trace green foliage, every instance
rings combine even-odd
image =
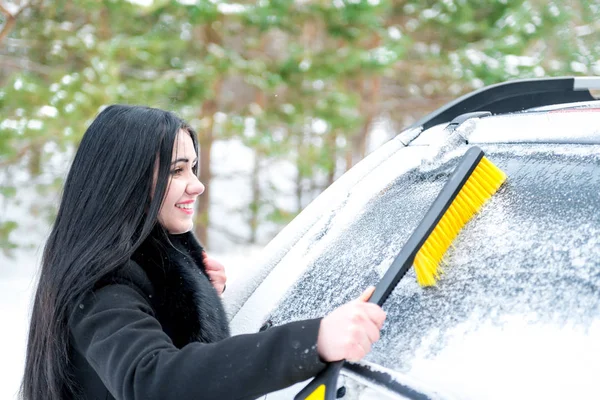
[[[474,87],[519,77],[599,72],[600,41],[597,36],[600,7],[596,1],[470,0],[348,0],[316,1],[268,0],[230,2],[155,0],[148,7],[118,0],[38,0],[19,13],[13,30],[0,43],[0,165],[8,178],[15,171],[27,170],[33,180],[46,173],[45,190],[57,190],[64,172],[47,171],[48,160],[76,146],[89,123],[103,106],[113,103],[135,103],[171,109],[189,120],[202,137],[214,140],[240,140],[264,161],[290,161],[297,169],[298,204],[305,204],[334,178],[341,164],[364,155],[356,152],[365,142],[373,120],[385,114],[401,126],[407,117],[419,116],[439,104],[438,98],[449,99]],[[262,220],[284,224],[300,210],[285,210],[264,199],[254,199],[247,208],[256,226]],[[0,245],[10,247],[9,236],[15,232],[15,222],[2,219],[0,223]],[[8,202],[12,201],[14,182],[2,177],[0,195]],[[409,109],[412,104],[430,104],[428,109]]]
[[[413,37],[426,37],[430,49],[420,52],[419,58],[434,59],[441,71],[447,70],[442,76],[453,77],[469,83],[469,87],[478,87],[510,79],[579,73],[583,71],[592,72],[590,66],[598,59],[599,49],[591,43],[578,47],[572,42],[581,42],[573,29],[588,20],[590,15],[600,16],[599,5],[594,6],[587,1],[559,1],[540,2],[529,0],[482,1],[468,0],[448,0],[444,1],[409,1],[396,8],[396,12],[403,12],[411,18],[406,24],[413,33]],[[571,66],[571,60],[580,58],[585,52],[589,54],[579,71]],[[435,32],[445,32],[436,36]]]
[[[291,221],[297,214],[279,208],[273,207],[270,211],[266,216],[266,221],[273,222],[279,225],[285,225]]]

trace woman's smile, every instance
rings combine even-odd
[[[188,201],[175,204],[175,207],[179,209],[189,215],[193,215],[194,211],[194,202],[195,201],[192,200]]]

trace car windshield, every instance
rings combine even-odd
[[[443,277],[435,288],[420,288],[411,269],[383,305],[388,317],[380,339],[366,360],[417,378],[442,392],[463,398],[489,398],[493,392],[498,398],[559,397],[558,393],[568,393],[570,397],[595,397],[599,393],[594,382],[600,367],[600,171],[600,145],[491,144],[481,146],[489,159],[509,175],[506,184],[464,228],[447,254]],[[357,295],[366,286],[376,284],[426,212],[468,146],[464,146],[434,168],[416,168],[402,175],[371,199],[350,225],[328,241],[327,249],[320,252],[270,317],[275,324],[323,315]],[[329,235],[326,225],[314,243]]]

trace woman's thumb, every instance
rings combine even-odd
[[[364,302],[368,302],[368,301],[374,292],[375,291],[375,287],[374,286],[370,286],[359,296],[358,300]]]

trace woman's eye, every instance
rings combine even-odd
[[[183,169],[181,168],[175,168],[177,169],[173,169],[171,172],[172,175],[180,175],[183,171]]]

